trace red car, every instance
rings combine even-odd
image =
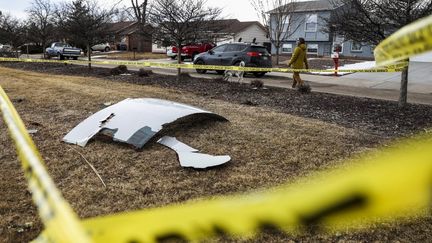
[[[200,53],[206,52],[214,48],[216,45],[212,43],[201,43],[199,44],[189,44],[185,46],[183,46],[181,52],[181,56],[182,60],[187,59],[192,59],[192,61],[193,61],[196,55]],[[176,54],[173,56],[177,56],[177,47],[173,46],[172,49],[172,54]]]

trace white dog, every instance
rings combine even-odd
[[[237,79],[236,81],[240,83],[243,81],[244,73],[244,71],[243,71],[225,70],[223,79],[224,81],[228,81],[230,82],[234,81],[234,78],[238,78]],[[243,61],[241,61],[239,65],[239,67],[245,67],[245,62]]]

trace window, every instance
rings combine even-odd
[[[307,47],[307,53],[316,54],[318,54],[318,44],[308,44]]]
[[[351,49],[352,52],[362,52],[362,44],[357,42],[352,42]]]
[[[229,44],[231,45],[227,45],[227,47],[224,52],[238,52],[243,50],[247,47],[245,45],[237,44]]]
[[[222,45],[217,47],[216,47],[213,49],[211,50],[214,52],[224,52],[224,51],[227,46],[228,45]]]
[[[310,15],[306,15],[306,19],[305,32],[316,32],[317,30],[317,14],[308,14]]]
[[[283,44],[282,47],[282,53],[292,53],[292,44]]]

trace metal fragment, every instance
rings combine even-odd
[[[190,167],[194,168],[201,169],[212,167],[224,164],[230,161],[231,157],[227,155],[219,156],[215,156],[207,154],[199,153],[199,150],[191,147],[179,141],[173,137],[165,136],[158,140],[158,143],[170,148],[176,152],[178,156],[178,159],[182,167]]]

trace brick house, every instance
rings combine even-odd
[[[132,21],[126,21],[124,22],[119,22],[110,24],[108,32],[109,36],[109,43],[117,50],[122,50],[144,52],[152,52],[152,45],[151,28],[150,26],[146,27],[148,35],[141,35],[139,32],[139,27],[138,22]]]

